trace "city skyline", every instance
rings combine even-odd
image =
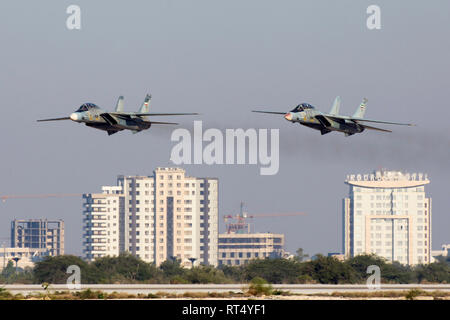
[[[346,174],[345,184],[350,185],[357,184],[355,185],[363,184],[368,187],[373,188],[370,184],[385,184],[392,180],[397,187],[403,184],[413,183],[415,185],[429,184],[428,173],[410,173],[403,170],[389,170],[383,167],[382,169],[374,170],[370,173],[365,174],[355,173]],[[102,193],[85,193],[82,198],[84,201],[83,208],[90,203],[94,203],[98,199],[118,199],[124,195],[123,185],[128,185],[123,181],[133,178],[133,176],[117,175],[118,186],[106,186],[104,185],[101,187]],[[348,252],[354,249],[346,248],[346,233],[350,231],[346,231],[346,215],[351,215],[348,212],[350,203],[350,199],[344,198],[344,210],[342,213],[342,222],[341,226],[342,230],[341,237],[342,245],[340,250],[336,250],[335,252],[339,252],[348,257],[355,255]],[[186,175],[185,170],[179,167],[169,167],[167,168],[158,168],[153,171],[153,175],[146,175],[148,176],[140,175],[134,176],[135,179],[142,179],[150,181],[155,179],[156,173],[162,171],[169,170],[163,173],[177,174],[175,173]],[[429,243],[427,247],[428,258],[424,261],[428,262],[432,261],[431,256],[432,249],[440,248],[447,243],[435,243],[434,248],[432,247],[431,218],[431,199],[425,198],[430,201],[430,221],[428,225],[430,230],[429,233]],[[218,212],[216,220],[218,223],[218,235],[225,234],[226,223],[221,222],[226,214]],[[113,250],[109,250],[106,254],[100,256],[110,255],[114,256],[123,251],[128,251],[137,254],[132,249],[128,244],[121,252],[118,248]],[[154,257],[152,256],[151,258],[138,255],[145,261],[153,261]],[[249,233],[254,235],[263,234],[260,230],[254,230]],[[86,253],[83,249],[83,253],[78,255],[86,258],[88,260],[92,260],[94,256],[90,258],[86,256]],[[332,250],[326,250],[323,252],[317,252],[314,254],[323,254],[332,253]],[[216,192],[220,187],[220,183],[217,178],[213,178],[217,183]],[[119,202],[114,202],[113,207],[124,206],[124,201],[120,206]],[[285,247],[285,251],[292,254],[297,248],[292,248],[288,251]],[[83,234],[82,242],[83,241],[82,247],[85,248],[85,234]],[[156,182],[151,182],[151,188],[156,188]],[[270,230],[266,230],[267,234],[274,234],[274,232]],[[193,178],[186,176],[189,179],[200,180],[203,178]],[[156,232],[152,232],[152,237],[156,239]],[[119,241],[115,238],[114,242],[118,247]],[[85,221],[86,217],[84,217],[85,211],[83,210],[83,224]],[[163,260],[159,260],[159,263],[168,258],[166,256]],[[394,210],[395,205],[389,209]],[[351,208],[352,212],[358,210]],[[220,198],[220,194],[217,194],[217,198]],[[408,264],[408,262],[400,261],[400,262]],[[284,232],[280,232],[285,237]],[[152,195],[154,194],[154,190],[152,190]],[[150,193],[147,190],[145,194]],[[119,222],[118,216],[116,222]],[[349,194],[353,194],[351,190]],[[272,216],[276,216],[276,214],[272,214]],[[150,183],[146,183],[148,184],[150,188]],[[256,223],[254,221],[250,224]],[[109,200],[108,202],[108,208],[109,206]],[[145,201],[146,204],[149,201]],[[373,204],[372,206],[372,212],[373,210]],[[147,230],[153,230],[153,228]],[[69,252],[68,254],[74,254]],[[358,253],[364,253],[363,251]],[[380,252],[376,253],[380,255]],[[212,178],[207,178],[207,180]],[[385,180],[388,182],[383,182]],[[387,258],[388,260],[392,259]],[[137,194],[139,194],[138,190]],[[139,200],[138,205],[139,207]],[[153,200],[152,205],[153,207]]]
[[[447,40],[450,3],[439,0],[430,4],[379,0],[382,22],[380,30],[369,30],[366,25],[368,1],[338,3],[334,1],[312,2],[288,1],[282,4],[264,0],[186,3],[181,1],[150,2],[130,4],[79,0],[82,22],[80,31],[66,28],[68,0],[54,4],[5,1],[0,4],[0,35],[3,40],[1,66],[2,113],[0,128],[3,144],[0,195],[95,192],[99,185],[114,184],[115,175],[148,175],[153,168],[170,166],[172,128],[153,127],[145,133],[107,136],[74,123],[36,123],[37,119],[66,114],[84,103],[91,102],[107,110],[112,110],[119,95],[125,96],[126,111],[134,111],[141,102],[143,92],[152,93],[154,105],[162,112],[194,111],[200,113],[205,128],[228,129],[240,128],[279,129],[280,152],[278,174],[271,176],[261,176],[256,165],[183,165],[191,176],[214,176],[221,181],[219,215],[239,212],[239,203],[244,200],[248,211],[257,213],[276,212],[305,212],[308,216],[256,221],[256,231],[286,234],[286,250],[292,252],[301,247],[310,254],[342,251],[342,205],[347,189],[343,181],[347,174],[371,171],[378,168],[428,173],[431,182],[426,188],[433,199],[433,250],[449,242],[448,162],[450,145],[447,100],[450,45]],[[250,111],[254,109],[287,110],[302,102],[309,103],[321,110],[329,110],[337,94],[342,98],[341,114],[351,114],[364,96],[368,98],[366,114],[368,118],[384,120],[404,120],[418,125],[410,128],[395,128],[393,133],[365,132],[358,136],[325,135],[270,117],[257,117]],[[63,219],[66,225],[66,252],[82,256],[80,237],[82,230],[80,198],[67,197],[42,199],[10,199],[0,205],[0,235],[8,237],[10,220],[34,218]],[[178,127],[192,131],[193,120],[182,118]]]

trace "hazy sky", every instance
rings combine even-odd
[[[450,242],[449,185],[450,136],[448,95],[450,80],[449,1],[269,1],[265,0],[191,1],[0,1],[0,86],[1,98],[0,135],[2,142],[0,177],[0,194],[82,193],[99,192],[102,185],[115,185],[117,174],[150,175],[157,166],[170,166],[170,151],[175,144],[169,140],[173,127],[157,127],[135,135],[123,131],[112,136],[70,121],[37,124],[36,119],[67,116],[86,101],[112,111],[119,95],[124,95],[126,111],[136,111],[148,92],[153,96],[151,110],[155,112],[199,112],[205,128],[280,128],[280,170],[276,176],[261,176],[256,165],[185,165],[188,175],[218,177],[220,182],[220,216],[238,212],[240,200],[246,202],[246,210],[253,213],[306,212],[307,216],[255,220],[255,230],[286,233],[287,249],[293,252],[301,246],[310,254],[341,251],[341,231],[342,199],[349,193],[344,181],[348,173],[369,173],[378,168],[428,173],[431,182],[426,191],[433,199],[433,249]],[[300,102],[308,102],[327,113],[337,94],[342,98],[341,114],[352,115],[364,96],[369,99],[366,118],[417,123],[417,127],[392,127],[393,133],[367,132],[349,137],[336,133],[321,136],[319,132],[288,123],[282,117],[250,113],[253,108],[287,111]],[[27,218],[63,219],[66,224],[66,252],[81,255],[82,199],[78,198],[9,200],[0,204],[0,237],[9,237],[11,220]],[[81,30],[68,30],[66,9],[71,3],[81,6]],[[366,8],[374,3],[381,7],[381,30],[368,30]],[[192,128],[194,117],[179,117],[181,127]]]

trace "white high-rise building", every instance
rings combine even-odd
[[[426,196],[425,187],[429,182],[427,175],[414,173],[412,174],[395,171],[380,170],[372,174],[356,175],[349,175],[345,182],[350,186],[349,197],[344,199],[343,207],[343,246],[345,257],[353,257],[359,254],[369,254],[373,253],[390,261],[397,261],[403,264],[413,265],[430,263],[431,255],[431,198]]]
[[[178,168],[157,168],[152,176],[118,176],[116,187],[102,187],[103,193],[99,194],[85,194],[84,227],[84,256],[89,260],[105,256],[115,256],[122,252],[129,252],[148,262],[154,262],[158,265],[167,259],[176,258],[180,259],[184,265],[190,266],[193,258],[198,263],[217,265],[218,221],[218,178],[201,178],[189,177],[185,175],[185,170]]]
[[[102,187],[103,193],[95,194],[83,194],[84,201],[83,220],[83,243],[85,258],[89,260],[93,260],[99,257],[110,256],[114,256],[123,251],[120,247],[120,222],[123,217],[124,198],[121,194],[121,187]]]

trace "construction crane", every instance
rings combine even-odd
[[[301,212],[291,213],[275,213],[253,214],[249,214],[243,211],[244,202],[241,202],[240,207],[240,213],[235,215],[224,215],[223,217],[226,224],[226,231],[228,234],[233,233],[250,233],[250,224],[247,219],[259,218],[270,217],[268,218],[279,217],[306,215],[306,214]]]
[[[61,194],[35,194],[15,195],[0,195],[0,199],[1,199],[3,203],[7,201],[5,200],[11,199],[15,199],[40,198],[47,198],[54,197],[58,198],[67,197],[79,197],[83,195],[81,194],[69,193],[65,194],[63,193]]]

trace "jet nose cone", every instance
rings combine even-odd
[[[70,119],[74,121],[78,121],[79,119],[79,114],[77,113],[73,113],[70,115]]]
[[[292,119],[292,114],[290,113],[288,113],[284,115],[284,117],[286,120],[291,121]]]

